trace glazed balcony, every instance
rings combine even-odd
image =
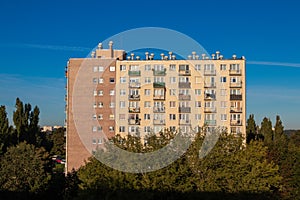
[[[140,107],[129,107],[129,111],[128,109],[129,113],[140,113]]]
[[[211,76],[215,76],[216,74],[216,70],[205,70],[204,73],[204,75]]]
[[[179,107],[179,110],[178,108],[179,113],[191,113],[191,107]]]
[[[216,83],[205,83],[204,86],[206,88],[216,88]]]
[[[229,75],[242,75],[242,74],[241,70],[229,70]]]
[[[140,99],[140,95],[129,95],[129,100],[135,100],[139,101]]]
[[[161,70],[157,70],[153,69],[153,75],[156,76],[165,76],[166,74],[166,69]]]
[[[231,107],[230,110],[231,113],[242,113],[242,108]]]
[[[231,126],[242,126],[242,120],[231,120],[230,123]]]
[[[131,125],[140,125],[141,118],[140,120],[140,118],[137,118],[133,119],[128,119],[128,124]]]
[[[154,88],[164,88],[165,87],[165,83],[163,82],[154,82],[153,85]]]
[[[136,71],[134,71],[130,70],[129,72],[128,70],[128,75],[131,76],[141,76],[141,71],[140,70]]]
[[[140,88],[141,87],[141,83],[137,82],[130,82],[129,85],[130,88]]]
[[[190,101],[191,99],[191,95],[187,95],[179,94],[179,100],[183,100]]]
[[[231,83],[230,82],[230,87],[234,88],[238,88],[242,87],[242,83],[240,80],[239,82]]]
[[[191,76],[191,70],[179,70],[179,75],[182,76]]]
[[[206,93],[204,97],[205,100],[216,100],[216,96],[217,95],[213,94]]]
[[[216,124],[216,120],[205,120],[205,122],[204,123],[209,126],[215,126]]]
[[[204,110],[205,113],[215,113],[216,111],[216,107],[205,107]]]
[[[179,121],[179,125],[190,125],[191,124],[191,120],[186,120],[180,119]]]
[[[179,82],[178,87],[181,88],[191,88],[191,83],[189,82]]]
[[[242,95],[241,94],[237,95],[239,94],[231,94],[230,96],[230,100],[242,100]]]
[[[165,120],[158,119],[154,119],[153,122],[154,125],[165,125]]]
[[[153,107],[153,112],[156,113],[165,113],[165,107]]]
[[[165,100],[165,95],[154,95],[153,98],[153,100]]]

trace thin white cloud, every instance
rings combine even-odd
[[[278,66],[296,67],[300,67],[300,63],[295,63],[279,62],[263,61],[247,61],[247,64],[258,65],[263,65]]]
[[[88,52],[92,50],[92,48],[76,46],[72,46],[58,45],[40,44],[39,44],[22,43],[18,44],[0,44],[2,46],[9,47],[26,48],[30,48],[41,49],[57,51],[73,51],[84,52]]]

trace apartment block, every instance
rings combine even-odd
[[[185,59],[177,59],[175,54],[171,52],[164,53],[150,52],[144,52],[144,56],[138,56],[133,53],[128,53],[124,50],[115,50],[111,41],[108,49],[103,49],[101,43],[89,58],[72,58],[68,61],[67,72],[67,103],[66,107],[67,137],[67,171],[79,168],[97,147],[103,144],[104,140],[112,137],[117,134],[124,136],[131,135],[139,137],[145,142],[144,138],[150,134],[156,134],[165,129],[171,131],[196,132],[202,127],[206,127],[207,131],[224,130],[230,133],[246,135],[246,111],[245,58],[234,55],[226,60],[218,51],[212,55],[200,54],[193,52]]]

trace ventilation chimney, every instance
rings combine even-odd
[[[102,43],[99,43],[98,45],[98,49],[102,49],[103,48]]]
[[[149,52],[145,52],[146,58],[146,60],[149,60]]]
[[[131,53],[131,60],[134,60],[134,53]]]
[[[215,59],[215,54],[212,54],[212,59]]]
[[[169,60],[173,59],[172,58],[172,52],[169,52]]]
[[[244,60],[245,60],[245,56],[242,56],[241,59]]]
[[[140,60],[140,56],[136,56],[136,60]]]
[[[91,57],[94,58],[95,58],[95,51],[92,51],[91,53]]]
[[[165,59],[164,58],[164,53],[159,54],[161,55],[161,60]]]
[[[223,55],[219,55],[219,59],[223,60],[221,59],[223,59]]]
[[[192,59],[195,60],[196,58],[195,59],[196,53],[194,50],[192,53]]]
[[[220,51],[216,51],[216,59],[219,59]]]
[[[164,60],[168,60],[168,56],[166,54],[164,57]]]
[[[236,59],[236,55],[235,54],[231,57],[235,60]]]
[[[207,54],[202,54],[202,60],[204,60],[206,55]]]
[[[192,56],[190,55],[188,55],[188,60],[191,60],[192,58]]]
[[[197,55],[195,56],[196,60],[199,60],[199,57],[201,56]]]
[[[154,53],[151,53],[150,56],[151,56],[151,60],[155,59],[154,58]]]
[[[127,56],[127,60],[130,60],[132,58],[129,56]]]
[[[113,41],[110,41],[109,44],[110,55],[112,59],[114,56],[113,45]]]
[[[176,56],[174,55],[172,55],[172,59],[175,60],[176,60]]]

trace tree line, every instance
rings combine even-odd
[[[264,118],[259,126],[255,123],[254,115],[250,115],[247,121],[247,137],[229,134],[225,131],[219,133],[220,137],[211,151],[204,157],[199,157],[199,152],[203,144],[208,141],[204,139],[206,135],[205,127],[196,135],[192,143],[181,157],[168,166],[156,171],[144,173],[127,173],[110,168],[93,157],[88,159],[85,166],[66,174],[51,161],[51,155],[64,155],[64,130],[59,130],[51,134],[41,133],[39,125],[39,111],[38,107],[31,108],[30,104],[24,104],[17,98],[13,118],[14,126],[9,125],[5,106],[0,106],[0,199],[10,199],[14,197],[18,199],[54,199],[171,199],[278,199],[300,199],[300,131],[296,131],[288,137],[284,132],[283,124],[279,116],[276,117],[276,122],[274,126],[269,118]],[[147,145],[142,144],[140,138],[131,136],[123,137],[118,135],[107,142],[112,143],[125,150],[136,153],[143,152],[153,152],[173,142],[174,134],[165,130],[158,135],[152,135],[147,138]]]

